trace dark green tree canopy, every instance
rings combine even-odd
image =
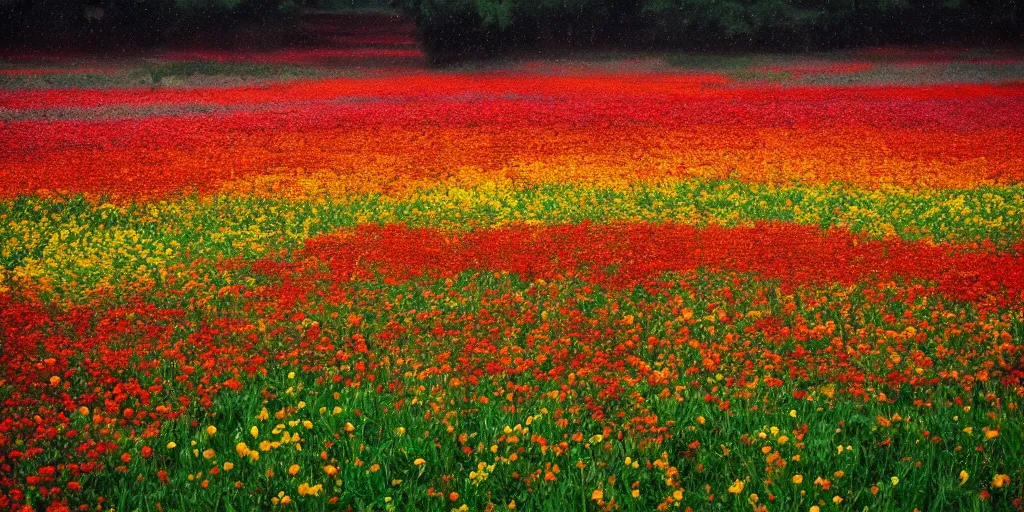
[[[555,43],[571,45],[610,45],[642,47],[797,50],[822,49],[855,45],[901,43],[935,43],[1019,40],[1024,29],[1024,0],[399,0],[402,7],[416,19],[423,33],[425,46],[436,57],[498,53],[523,45]]]

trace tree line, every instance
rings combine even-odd
[[[113,45],[123,48],[154,45],[171,41],[224,43],[225,30],[246,22],[256,21],[275,26],[282,26],[293,21],[304,0],[0,0],[0,44],[24,44],[35,46],[74,48]]]
[[[437,61],[471,57],[483,57],[515,51],[556,47],[772,50],[810,50],[881,44],[1021,41],[1024,30],[1024,0],[376,0],[369,3],[400,8],[416,20],[426,51]],[[302,7],[319,5],[329,0],[0,0],[0,42],[78,43],[96,41],[153,45],[173,38],[188,40],[224,33],[222,29],[245,20],[257,19],[288,25]]]
[[[818,50],[864,45],[897,44],[964,43],[1020,41],[1024,25],[1024,0],[401,0],[402,7],[415,18],[420,27],[427,50],[437,59],[496,54],[516,49],[549,48],[553,45],[576,47],[658,48],[734,50]]]

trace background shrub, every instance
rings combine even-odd
[[[0,44],[25,44],[35,46],[64,47],[73,48],[103,46],[131,47],[157,44],[171,40],[228,43],[227,37],[214,41],[218,35],[226,35],[237,24],[255,21],[272,22],[276,24],[289,23],[300,6],[299,0],[0,0]]]
[[[749,50],[814,50],[866,44],[980,42],[1019,40],[1024,29],[1024,0],[399,0],[400,6],[416,19],[422,34],[425,48],[435,61],[490,55],[528,48],[545,48],[549,45],[642,48],[703,48]]]

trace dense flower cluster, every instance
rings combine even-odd
[[[1020,84],[857,87],[800,87],[734,82],[719,74],[555,73],[492,71],[320,80],[237,88],[0,92],[0,131],[0,510],[718,510],[1018,510],[1024,508],[1024,414],[1024,152],[1024,88]],[[833,74],[866,69],[855,61],[822,66]],[[310,51],[278,56],[286,60],[339,57]]]
[[[714,87],[714,77],[683,75],[508,76],[419,74],[400,78],[335,79],[246,88],[131,90],[31,91],[0,93],[0,108],[23,114],[60,107],[98,118],[59,120],[26,119],[4,122],[5,149],[0,156],[0,175],[6,196],[43,191],[153,197],[184,191],[246,190],[251,180],[266,176],[310,177],[321,171],[334,174],[335,188],[358,193],[402,193],[436,183],[472,185],[504,179],[527,185],[567,181],[601,184],[688,178],[730,178],[779,184],[847,182],[867,187],[886,186],[959,188],[1020,182],[1024,159],[1024,87],[1017,85],[958,85],[915,87]],[[210,113],[145,115],[162,104],[220,109]]]

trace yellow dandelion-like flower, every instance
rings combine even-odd
[[[737,479],[728,489],[728,492],[734,494],[738,494],[742,492],[745,486],[745,485],[742,481]]]
[[[993,477],[992,484],[992,488],[1001,488],[1006,484],[1010,482],[1009,476],[1005,474],[997,474]]]

